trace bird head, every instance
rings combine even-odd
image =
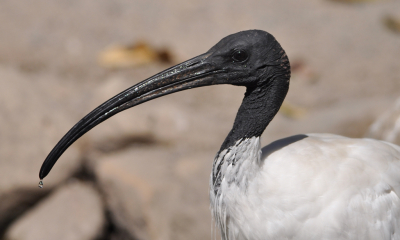
[[[288,82],[290,78],[290,65],[287,56],[281,46],[272,35],[264,31],[258,30],[250,30],[236,33],[226,37],[221,40],[206,53],[207,58],[203,60],[212,66],[221,71],[220,78],[221,84],[229,84],[241,86],[258,85],[262,85],[276,77],[283,75]]]
[[[68,131],[47,156],[40,170],[39,176],[42,180],[49,172],[59,158],[68,147],[89,130],[114,115],[129,108],[153,99],[176,92],[197,87],[220,84],[229,84],[241,86],[245,86],[249,89],[257,89],[261,91],[258,87],[271,85],[271,83],[280,84],[286,87],[283,91],[286,96],[290,75],[290,67],[288,59],[284,51],[272,35],[260,30],[250,30],[229,35],[221,40],[207,52],[163,71],[129,88],[106,101],[84,117]]]

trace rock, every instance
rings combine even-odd
[[[50,189],[64,181],[79,167],[79,153],[76,147],[69,149],[56,166],[45,182],[45,190],[39,192],[38,184],[39,180],[38,173],[42,162],[52,147],[59,139],[67,127],[72,124],[71,118],[59,105],[59,100],[66,96],[64,87],[59,85],[48,75],[39,77],[22,75],[11,68],[0,68],[0,123],[0,201],[0,233],[7,222],[22,212]]]
[[[5,240],[52,240],[56,239],[61,240],[90,240],[95,239],[98,235],[102,233],[102,228],[104,224],[104,217],[101,200],[99,195],[92,186],[79,182],[73,182],[61,187],[44,200],[42,201],[16,221],[12,225],[6,233]]]
[[[209,209],[208,191],[209,173],[215,152],[179,151],[175,148],[155,147],[142,147],[137,149],[132,148],[105,156],[99,159],[96,171],[100,187],[105,194],[106,202],[111,214],[114,223],[121,229],[130,233],[134,239],[166,240],[201,239],[209,239],[211,235],[211,215]]]
[[[275,140],[297,134],[312,133],[330,133],[349,137],[358,138],[363,137],[370,125],[381,113],[381,109],[383,108],[393,101],[393,97],[389,96],[383,97],[376,97],[344,100],[339,102],[334,103],[326,107],[307,111],[303,117],[299,119],[292,119],[285,117],[281,114],[278,114],[266,129],[263,135],[262,134],[263,146]]]
[[[394,104],[387,110],[377,118],[375,122],[371,125],[366,134],[366,137],[378,139],[394,143],[400,146],[400,98],[398,98]]]

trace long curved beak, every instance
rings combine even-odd
[[[97,125],[118,113],[122,111],[150,100],[169,94],[187,89],[223,83],[215,76],[226,71],[219,69],[213,64],[206,61],[210,54],[205,53],[161,72],[127,89],[108,100],[96,108],[84,117],[68,131],[51,151],[43,163],[38,176],[41,180],[46,177],[56,162],[68,147],[84,134]]]

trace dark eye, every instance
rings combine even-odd
[[[236,62],[243,62],[247,60],[248,59],[248,55],[246,51],[240,49],[236,49],[236,51],[235,49],[232,55],[232,59]]]

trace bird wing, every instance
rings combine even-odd
[[[261,161],[262,165],[259,174],[249,186],[248,193],[243,201],[248,201],[248,214],[243,212],[243,221],[253,221],[260,226],[260,240],[268,236],[272,239],[288,238],[296,236],[300,239],[339,239],[400,239],[400,147],[386,142],[370,139],[354,139],[328,134],[307,134],[293,138],[275,151],[267,152],[270,148],[263,148]],[[250,215],[256,211],[256,217]]]

